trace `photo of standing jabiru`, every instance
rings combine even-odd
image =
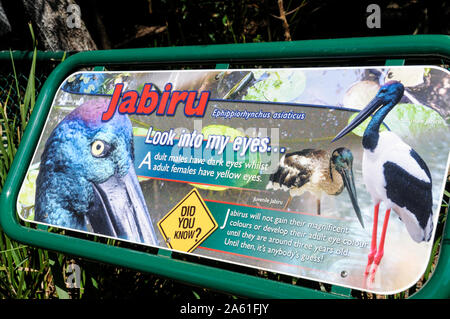
[[[352,167],[353,163],[353,155],[349,149],[345,148],[338,148],[330,154],[323,150],[306,149],[299,151],[283,155],[275,172],[270,177],[266,189],[272,189],[276,190],[281,189],[289,192],[289,197],[283,209],[287,209],[291,201],[294,196],[299,196],[308,191],[315,196],[317,205],[316,213],[320,216],[321,210],[321,198],[323,193],[335,196],[341,194],[345,186],[350,197],[353,207],[362,226],[364,229],[364,225],[360,209],[358,205]]]
[[[385,238],[391,209],[395,211],[405,225],[410,236],[417,243],[430,240],[433,229],[432,194],[432,182],[430,172],[426,164],[413,148],[405,143],[395,134],[389,131],[379,132],[380,126],[387,115],[403,97],[404,87],[400,82],[391,81],[382,86],[372,101],[357,115],[355,119],[336,135],[332,142],[336,141],[350,132],[367,118],[374,113],[363,135],[362,142],[363,148],[362,171],[364,183],[374,203],[374,216],[371,246],[365,273],[366,278],[370,273],[370,282],[374,282],[376,272],[384,253]],[[382,201],[386,209],[379,245],[377,248],[377,231],[379,206]]]

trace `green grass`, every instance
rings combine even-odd
[[[63,276],[64,255],[51,253],[45,250],[27,246],[12,240],[0,230],[0,298],[33,298],[37,299],[57,297],[68,298],[67,292],[57,279]],[[19,82],[12,53],[10,51],[11,63],[15,81],[11,84],[5,101],[0,101],[0,117],[2,141],[0,145],[0,190],[2,189],[16,152],[25,130],[30,115],[34,107],[36,94],[35,81],[36,60],[37,52],[33,30],[30,24],[30,30],[34,47],[32,62],[25,92],[21,96]],[[7,108],[15,111],[15,116],[8,118]],[[12,86],[15,86],[17,96],[11,98]]]

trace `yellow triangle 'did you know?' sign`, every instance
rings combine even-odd
[[[169,248],[176,250],[187,252],[191,252],[210,235],[213,231],[217,229],[218,225],[196,189],[194,189],[182,199],[165,217],[158,222],[158,227],[166,242]]]

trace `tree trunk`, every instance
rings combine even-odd
[[[8,33],[11,32],[11,26],[9,21],[3,8],[1,1],[0,2],[0,36],[3,36]]]
[[[37,39],[46,50],[55,51],[75,51],[96,50],[97,47],[85,25],[81,17],[81,12],[79,7],[74,0],[22,0],[26,14],[34,26],[34,31],[37,35]]]

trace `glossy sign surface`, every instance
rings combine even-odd
[[[418,153],[429,168],[432,184],[433,236],[442,195],[448,162],[448,72],[438,67],[403,67],[308,69],[274,69],[211,71],[96,72],[75,73],[64,81],[55,97],[48,119],[18,198],[17,209],[23,220],[164,248],[174,249],[205,257],[369,291],[389,293],[405,289],[419,279],[426,267],[434,238],[418,243],[411,238],[403,221],[393,212],[389,222],[383,259],[374,282],[367,282],[364,274],[371,243],[374,204],[362,176],[363,147],[362,136],[367,125],[363,123],[342,140],[331,143],[332,138],[355,117],[359,110],[369,103],[385,83],[393,80],[401,82],[406,89],[403,97],[385,119],[379,130],[393,132]],[[341,159],[347,166],[347,174],[338,173]],[[194,189],[199,198],[183,201]],[[173,220],[166,230],[163,221],[169,214]],[[380,216],[378,229],[381,233],[383,220]],[[171,246],[174,240],[187,244]],[[358,218],[357,209],[361,212],[362,223]]]

